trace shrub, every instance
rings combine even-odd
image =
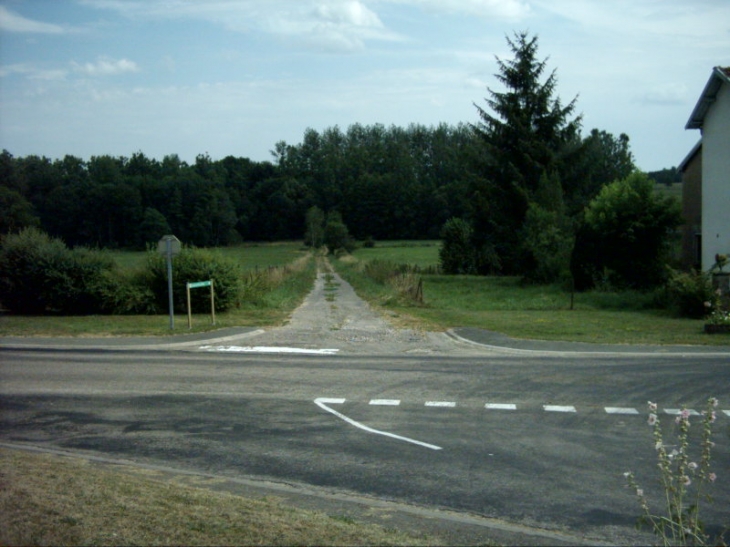
[[[441,231],[442,246],[439,250],[439,258],[441,268],[445,274],[472,274],[476,273],[476,258],[472,240],[473,230],[470,224],[464,220],[459,218],[452,218],[446,222]]]
[[[323,239],[324,245],[329,249],[331,253],[335,253],[341,249],[348,253],[352,252],[355,248],[354,242],[350,236],[348,228],[344,223],[340,214],[337,211],[328,213],[326,224],[324,228]]]
[[[0,301],[8,309],[16,313],[27,314],[42,314],[48,312],[67,314],[83,314],[100,313],[105,310],[103,294],[108,289],[110,272],[115,268],[114,262],[102,252],[85,249],[69,250],[60,239],[52,238],[35,228],[28,228],[19,233],[4,236],[0,252]]]
[[[235,305],[240,294],[241,282],[241,272],[237,263],[209,250],[190,248],[183,248],[180,254],[173,258],[173,300],[175,309],[183,314],[187,310],[186,283],[214,279],[216,311],[225,311]],[[139,282],[154,294],[155,309],[162,313],[168,309],[167,259],[159,253],[149,252],[146,269]],[[208,290],[192,290],[191,295],[191,307],[194,312],[206,313],[210,308],[210,299]]]
[[[604,186],[599,194],[586,208],[583,224],[577,236],[571,266],[577,289],[589,289],[599,273],[603,271],[613,271],[611,282],[617,287],[643,289],[652,288],[663,284],[666,279],[666,267],[673,232],[682,222],[679,204],[676,199],[659,197],[654,191],[654,184],[644,173],[636,172],[625,179]]]
[[[706,303],[712,301],[714,293],[710,277],[706,273],[699,271],[682,272],[670,269],[670,275],[667,285],[667,299],[670,307],[678,316],[697,319],[704,317],[708,313]]]

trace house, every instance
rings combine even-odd
[[[715,265],[715,254],[730,254],[730,67],[715,67],[686,125],[685,129],[701,129],[701,139],[679,166],[684,181],[683,196],[683,211],[685,222],[683,237],[683,260],[687,266],[698,266],[706,271]]]

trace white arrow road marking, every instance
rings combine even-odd
[[[345,402],[345,399],[321,398],[314,399],[316,405],[346,422],[354,426],[367,432],[392,438],[421,446],[434,450],[441,450],[442,448],[438,446],[397,435],[387,432],[374,429],[364,425],[342,414],[327,406],[329,404],[341,404]]]
[[[252,347],[230,346],[211,346],[200,346],[200,350],[223,352],[258,353],[277,353],[300,354],[327,355],[333,355],[338,353],[339,349],[308,349],[300,348],[278,347],[256,346]]]

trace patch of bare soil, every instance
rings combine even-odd
[[[445,334],[406,329],[398,329],[371,308],[365,301],[358,297],[353,288],[324,262],[320,268],[312,291],[301,305],[293,312],[287,325],[269,330],[250,339],[250,343],[260,346],[281,346],[312,349],[337,349],[342,353],[385,354],[402,353],[452,353],[458,349],[459,344]]]

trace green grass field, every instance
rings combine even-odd
[[[439,261],[438,253],[441,244],[440,241],[428,240],[423,241],[398,241],[376,242],[375,247],[369,248],[360,248],[352,253],[358,260],[365,261],[378,259],[418,266],[422,268],[438,265]]]
[[[354,286],[359,295],[378,307],[386,308],[397,315],[402,325],[433,330],[445,330],[455,327],[477,327],[500,332],[516,338],[626,344],[730,345],[730,335],[708,335],[703,332],[704,321],[675,318],[655,305],[653,295],[633,291],[615,292],[592,291],[575,294],[572,310],[570,293],[557,286],[522,286],[518,278],[498,277],[422,275],[424,304],[410,302],[395,295],[393,287],[377,284],[362,273],[362,265],[366,260],[381,259],[405,264],[432,265],[438,263],[438,246],[420,248],[379,246],[374,249],[359,249],[351,257],[333,262],[338,271]]]

